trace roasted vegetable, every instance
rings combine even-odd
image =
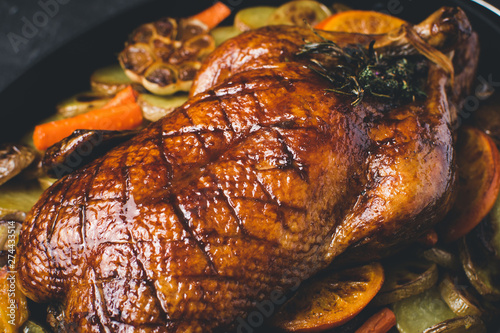
[[[287,25],[310,26],[314,26],[331,15],[331,11],[325,5],[313,0],[308,1],[294,0],[296,1],[291,1],[284,4],[274,11],[269,17],[267,24],[270,25]]]
[[[23,145],[17,144],[2,144],[0,147],[0,185],[3,184],[18,174],[33,162],[36,156],[35,151],[29,147]]]
[[[72,134],[47,149],[42,160],[42,166],[45,171],[50,177],[59,178],[74,171],[100,156],[119,144],[126,141],[136,135],[138,131],[113,131],[91,130],[77,130]]]
[[[251,7],[240,10],[236,15],[234,21],[234,25],[238,30],[242,32],[250,30],[259,28],[267,25],[270,17],[276,11],[277,7],[265,6],[259,6],[257,7]]]
[[[20,140],[21,144],[25,145],[35,150],[37,150],[33,141],[33,137],[34,129],[25,134]],[[56,113],[46,118],[39,123],[40,124],[46,123],[63,119],[65,118],[61,115],[62,114]]]
[[[54,184],[55,181],[57,181],[57,178],[52,177],[48,176],[42,176],[37,178],[40,186],[43,189],[41,190],[45,190]]]
[[[189,91],[197,71],[201,66],[202,61],[215,47],[215,40],[208,32],[230,14],[230,10],[220,2],[192,18],[182,19],[164,18],[155,22],[142,25],[131,34],[124,49],[119,55],[118,59],[127,76],[133,81],[140,83],[150,92],[161,95],[168,95],[180,91]]]
[[[90,82],[92,90],[97,93],[109,95],[113,95],[122,90],[134,82],[126,75],[124,71],[120,66],[121,65],[115,64],[117,65],[111,65],[97,70],[91,75]]]
[[[378,262],[367,265],[349,269],[316,277],[306,283],[297,292],[280,310],[274,317],[274,324],[284,330],[292,332],[310,332],[323,330],[341,325],[352,318],[364,308],[381,288],[384,278],[383,268]]]
[[[163,95],[173,94],[178,91],[189,91],[197,70],[201,67],[201,60],[215,48],[215,42],[212,36],[208,34],[208,30],[200,22],[178,21],[171,19],[165,19],[156,23],[140,27],[131,37],[125,48],[119,55],[119,60],[127,75],[135,82],[141,83],[146,89],[153,93]],[[196,35],[191,36],[184,31],[197,31]],[[187,38],[187,40],[179,40],[183,38]]]
[[[210,31],[217,26],[228,17],[231,13],[231,9],[222,2],[217,1],[210,7],[191,17],[190,19],[199,21],[206,25]]]
[[[496,301],[500,300],[500,262],[493,257],[486,254],[484,249],[482,249],[477,239],[474,238],[474,235],[468,235],[467,237],[463,237],[459,243],[459,248],[460,258],[465,272],[472,286],[485,298],[492,301]]]
[[[20,333],[50,333],[44,327],[34,321],[28,320],[22,326],[20,330]]]
[[[233,26],[223,26],[221,27],[217,27],[210,31],[210,33],[213,37],[215,41],[215,45],[217,46],[221,45],[225,41],[237,36],[242,32]]]
[[[141,110],[139,106],[136,102],[136,92],[129,86],[113,97],[105,106],[71,118],[67,118],[42,124],[36,126],[33,135],[33,141],[37,149],[44,150],[63,139],[69,136],[76,130],[84,129],[99,130],[128,130],[136,128],[142,124],[143,119]]]
[[[460,270],[461,266],[458,256],[448,251],[435,247],[426,250],[422,253],[422,257],[428,260],[433,262],[442,267],[450,270],[455,271]]]
[[[465,316],[461,317],[453,318],[437,324],[424,330],[423,333],[486,333],[486,329],[483,322],[479,317],[473,316]]]
[[[397,302],[392,306],[397,319],[397,327],[400,333],[423,333],[426,329],[450,319],[457,317],[449,308],[446,303],[442,300],[439,291],[435,288],[431,288],[420,294],[409,297]]]
[[[65,117],[72,117],[85,112],[102,107],[110,100],[110,97],[104,93],[91,91],[93,92],[85,92],[77,94],[61,102],[56,106],[58,113]]]
[[[389,331],[393,327],[396,325],[396,319],[395,315],[389,308],[384,308],[372,316],[360,327],[354,333],[385,333]]]
[[[456,315],[461,316],[482,316],[482,311],[479,302],[467,289],[468,286],[458,284],[458,279],[456,276],[453,280],[450,275],[446,274],[440,282],[438,287],[442,298]]]
[[[177,94],[169,96],[159,96],[148,94],[139,94],[137,101],[142,110],[143,116],[145,119],[153,122],[156,121],[175,110],[178,107],[185,103],[188,99],[188,94]]]
[[[390,304],[420,293],[432,287],[438,281],[438,270],[436,264],[425,260],[407,259],[401,259],[395,262],[390,261],[385,266],[386,279],[380,291],[375,297],[373,301],[374,305],[383,305]]]

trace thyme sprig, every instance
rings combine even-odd
[[[341,47],[334,42],[323,37],[316,33],[323,41],[314,43],[306,42],[301,48],[297,55],[317,54],[322,56],[321,60],[310,57],[311,64],[310,68],[318,74],[326,79],[332,84],[332,88],[326,90],[346,95],[351,95],[356,97],[351,105],[358,105],[366,94],[385,99],[409,101],[427,96],[421,89],[426,68],[422,56],[410,56],[379,54],[374,50],[374,40],[366,47],[359,44]],[[331,61],[332,57],[335,61]]]

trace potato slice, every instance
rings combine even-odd
[[[463,236],[473,229],[488,213],[494,205],[500,189],[500,154],[495,144],[491,138],[483,132],[476,128],[470,127],[463,127],[459,133],[457,145],[458,185],[458,193],[457,198],[450,212],[443,223],[440,226],[440,236],[446,242],[451,242]]]
[[[314,278],[305,283],[297,292],[280,310],[274,317],[274,324],[280,328],[290,332],[305,332],[320,331],[330,328],[340,326],[358,314],[371,300],[380,289],[383,283],[384,275],[382,265],[377,262],[359,267],[343,270],[332,274],[322,275]]]
[[[233,26],[224,26],[220,27],[217,27],[210,31],[210,33],[214,39],[216,47],[219,46],[226,41],[239,35],[241,32],[240,30]]]
[[[140,106],[142,110],[144,118],[148,120],[153,122],[158,120],[170,113],[183,104],[188,100],[189,96],[186,94],[177,94],[169,96],[160,96],[148,94],[140,94],[137,100],[137,102]]]
[[[110,95],[100,92],[91,91],[89,92],[85,92],[79,93],[71,97],[66,99],[59,103],[56,107],[59,114],[66,118],[75,116],[97,108],[103,107],[110,99]]]
[[[277,7],[265,6],[258,6],[256,7],[251,7],[240,10],[236,15],[234,21],[234,25],[239,31],[243,32],[259,28],[267,25],[268,21],[272,14],[276,11]]]
[[[131,85],[133,82],[125,73],[123,69],[118,64],[114,64],[97,70],[91,75],[90,81],[92,90],[98,92],[103,93],[109,95],[114,95],[119,91],[124,89],[127,85]]]
[[[286,3],[279,7],[269,18],[267,22],[268,25],[283,25],[314,26],[328,17],[332,14],[328,7],[316,1],[310,0],[306,1],[302,0],[294,0]]]

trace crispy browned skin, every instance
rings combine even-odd
[[[194,89],[200,92],[172,115],[153,124],[131,140],[84,168],[62,179],[44,193],[24,224],[18,252],[19,283],[29,297],[37,301],[60,301],[65,306],[66,330],[93,332],[136,330],[142,332],[207,332],[231,327],[238,316],[244,316],[260,300],[270,298],[273,291],[284,291],[327,266],[342,252],[356,253],[357,249],[371,249],[375,254],[414,239],[435,224],[447,211],[454,178],[451,118],[447,89],[449,78],[438,66],[430,64],[426,99],[399,106],[368,98],[356,107],[351,106],[352,98],[325,91],[329,84],[305,66],[303,59],[294,56],[304,38],[316,40],[310,30],[291,27],[272,27],[245,34],[220,48],[205,66]],[[341,41],[361,37],[330,33],[329,38]],[[207,84],[203,78],[210,70],[220,74]],[[471,51],[468,63],[474,67],[478,59]],[[470,75],[461,79],[471,81]]]

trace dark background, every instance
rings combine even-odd
[[[0,0],[0,92],[24,71],[55,49],[74,37],[81,34],[96,25],[124,11],[152,0],[61,0],[6,0]],[[34,29],[29,30],[29,23],[33,24]]]

